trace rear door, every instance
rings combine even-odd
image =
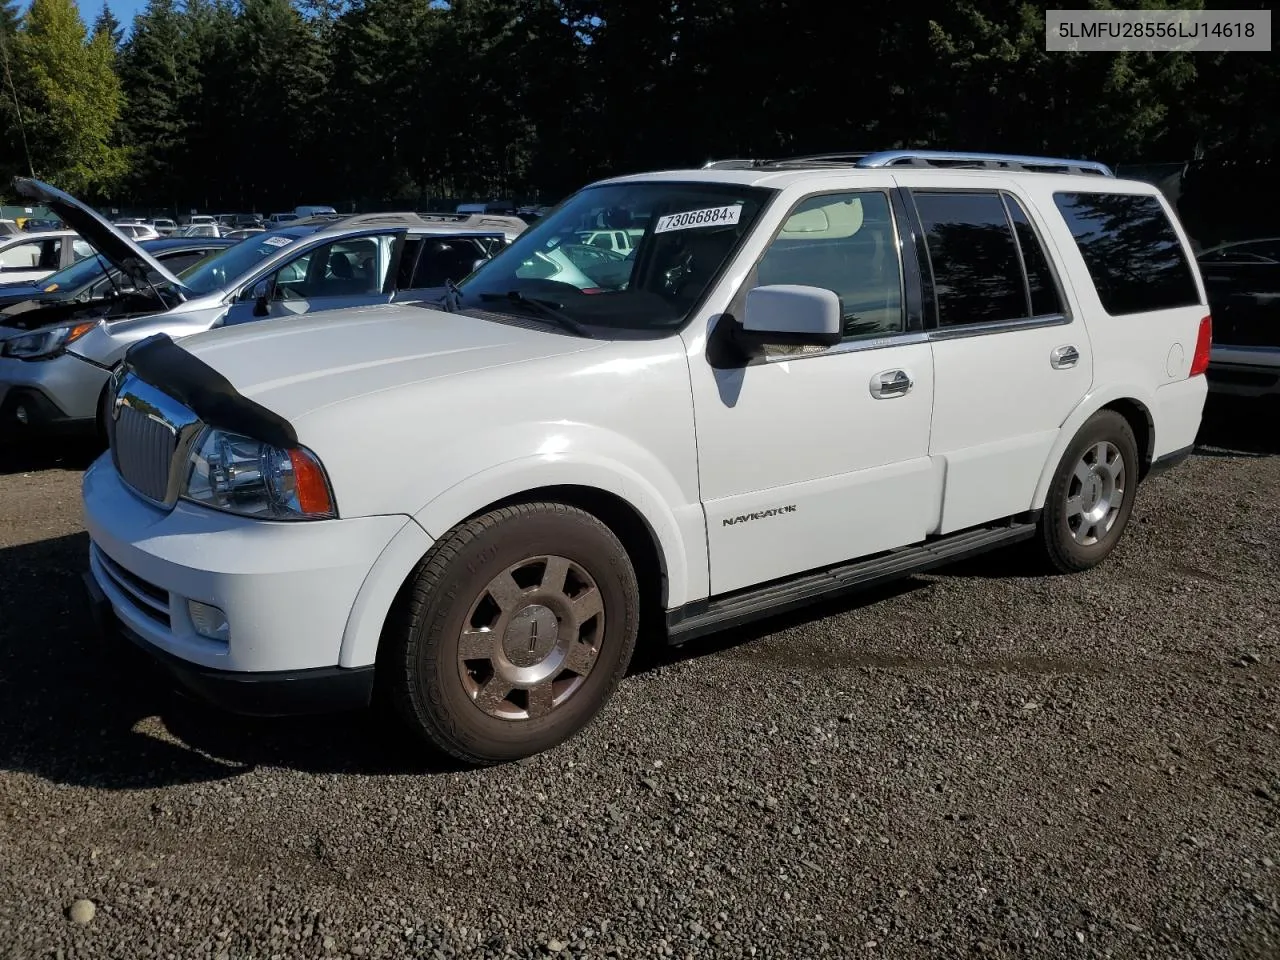
[[[1087,393],[1092,383],[1092,351],[1083,320],[1072,310],[1046,246],[1043,228],[1034,220],[1029,201],[1000,180],[966,179],[966,189],[954,189],[955,180],[923,173],[902,176],[923,245],[926,315],[932,349],[935,399],[929,447],[930,456],[944,465],[944,491],[939,533],[947,534],[1028,510],[1045,463],[1064,420]]]

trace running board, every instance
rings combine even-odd
[[[1035,534],[1038,516],[1024,516],[999,526],[971,529],[864,559],[706,600],[697,601],[667,613],[666,622],[669,644],[677,645],[706,634],[800,607],[820,599],[825,599],[926,570],[1030,538]]]

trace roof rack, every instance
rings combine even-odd
[[[902,165],[936,167],[999,169],[1031,172],[1087,174],[1114,177],[1112,170],[1104,164],[1094,161],[1009,154],[919,150],[897,150],[863,153],[841,152],[773,159],[730,159],[706,162],[702,169],[748,169],[771,168],[780,169],[815,166],[849,166],[863,168],[877,168]]]
[[[342,214],[322,214],[285,222],[284,226],[316,226],[322,229],[397,226],[430,226],[444,224],[466,229],[477,229],[484,228],[522,231],[528,227],[526,222],[514,217],[475,214],[423,213],[404,211],[400,212],[375,212],[346,215]]]
[[[970,153],[947,151],[899,150],[878,152],[862,158],[857,165],[864,167],[882,167],[902,165],[946,167],[974,167],[1016,170],[1030,172],[1061,172],[1077,174],[1090,174],[1115,177],[1109,166],[1099,162],[1074,159],[995,153]]]

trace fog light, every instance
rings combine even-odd
[[[203,637],[224,644],[229,642],[229,625],[226,615],[220,608],[189,599],[188,604],[191,621],[197,633]]]
[[[25,425],[29,424],[29,416],[25,406],[20,405],[16,407],[15,415],[16,419],[21,423]]]

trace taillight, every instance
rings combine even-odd
[[[1204,374],[1209,366],[1212,342],[1212,325],[1211,316],[1205,316],[1200,323],[1197,341],[1189,375],[1193,377]]]

